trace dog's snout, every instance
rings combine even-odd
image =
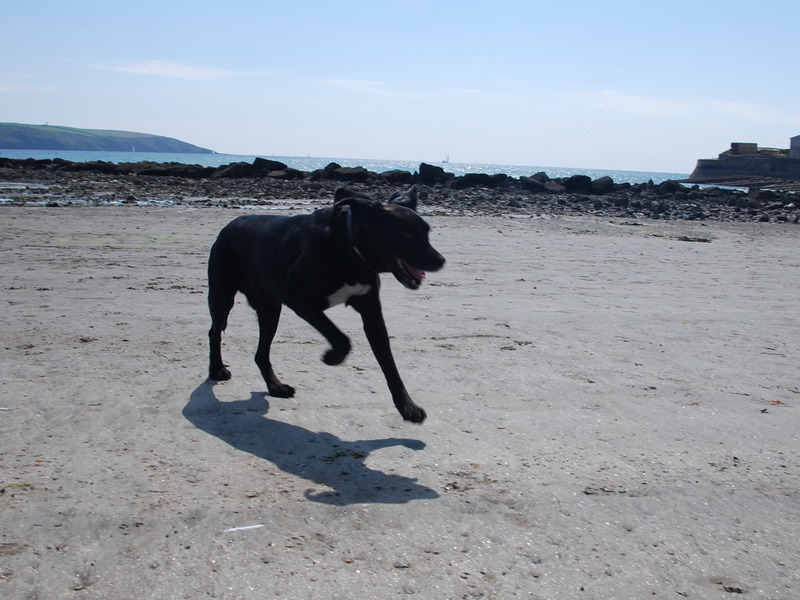
[[[427,270],[432,271],[436,271],[440,270],[445,265],[446,259],[440,254],[434,250],[431,259],[431,266],[428,267]]]

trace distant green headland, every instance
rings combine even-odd
[[[213,151],[172,138],[142,133],[122,131],[85,129],[51,125],[36,125],[12,123],[0,123],[0,149],[31,150],[97,151],[118,152],[155,152],[178,153],[213,153]]]

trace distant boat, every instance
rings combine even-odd
[[[444,164],[448,164],[450,161],[449,153],[448,153],[445,158],[442,162]]]

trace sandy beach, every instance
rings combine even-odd
[[[430,217],[432,242],[449,262],[414,293],[384,275],[383,303],[395,355],[410,394],[429,414],[423,426],[405,424],[396,412],[353,310],[338,306],[328,313],[351,338],[354,350],[342,366],[328,367],[319,360],[327,344],[306,324],[285,310],[272,355],[277,372],[298,390],[295,399],[270,398],[254,363],[256,317],[241,299],[236,306],[224,341],[233,380],[215,385],[207,381],[206,259],[218,229],[245,209],[119,206],[81,207],[2,206],[0,458],[0,596],[9,599],[352,599],[361,598],[599,600],[657,598],[792,600],[800,596],[800,283],[800,229],[793,223],[711,223],[588,217]]]

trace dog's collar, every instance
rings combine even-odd
[[[363,262],[367,262],[363,255],[357,247],[355,241],[353,226],[353,214],[351,208],[346,206],[342,209],[346,212],[345,219],[345,227],[347,240],[355,253]]]

